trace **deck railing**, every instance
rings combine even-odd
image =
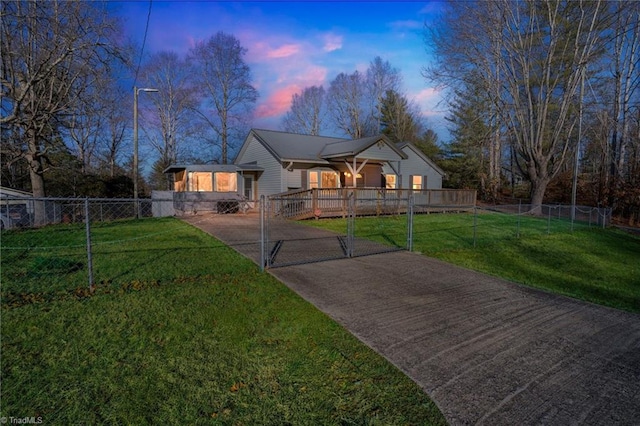
[[[271,215],[289,218],[302,219],[314,217],[325,217],[346,216],[348,211],[348,198],[351,193],[355,198],[356,214],[398,214],[406,212],[410,196],[414,196],[414,208],[416,212],[420,212],[467,209],[475,207],[476,197],[476,190],[429,189],[423,190],[372,188],[317,188],[308,190],[298,190],[270,196]]]

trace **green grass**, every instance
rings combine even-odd
[[[595,303],[633,312],[640,312],[640,238],[614,229],[602,229],[575,223],[573,233],[570,223],[562,220],[551,220],[522,216],[519,222],[516,216],[494,213],[478,214],[474,248],[474,214],[435,214],[414,216],[414,251],[471,269],[507,279],[519,283]],[[406,217],[369,218],[356,219],[356,235],[385,243],[406,237]],[[342,218],[307,222],[311,225],[344,232],[346,225]]]
[[[256,265],[209,236],[175,219],[150,219],[95,227],[95,268],[110,279],[99,282],[94,293],[89,293],[70,256],[50,255],[63,260],[51,263],[38,260],[49,253],[39,249],[23,250],[23,256],[6,255],[5,244],[26,245],[38,239],[31,232],[44,234],[38,247],[71,241],[82,242],[68,227],[2,234],[2,289],[1,356],[2,388],[0,416],[41,416],[46,424],[317,424],[445,424],[441,413],[418,386],[353,336],[268,274],[260,273]],[[71,281],[53,279],[61,270]]]

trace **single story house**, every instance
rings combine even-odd
[[[355,139],[349,139],[304,135],[268,130],[251,129],[232,165],[172,165],[163,172],[173,175],[175,196],[181,193],[198,193],[200,198],[215,199],[226,199],[243,198],[251,200],[289,191],[324,188],[363,187],[404,189],[441,189],[444,172],[410,142],[394,144],[384,135]]]

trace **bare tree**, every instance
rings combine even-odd
[[[244,133],[244,126],[252,111],[258,96],[258,92],[251,84],[251,74],[250,69],[243,59],[246,50],[233,35],[219,32],[207,40],[198,42],[190,51],[190,58],[194,66],[194,77],[199,90],[204,94],[205,100],[198,110],[200,116],[204,119],[215,134],[215,141],[221,148],[221,163],[227,164],[229,149],[234,142],[238,142],[243,134],[235,134],[234,130]]]
[[[101,99],[103,106],[102,110],[105,115],[104,119],[102,123],[101,142],[100,146],[101,158],[108,168],[108,174],[111,178],[115,177],[118,160],[124,145],[126,131],[132,123],[130,122],[132,106],[130,93],[112,82],[108,87]]]
[[[352,74],[340,73],[331,83],[328,95],[331,114],[336,127],[347,135],[354,139],[375,135],[377,132],[375,119],[372,113],[366,78],[362,73],[356,71]]]
[[[381,127],[382,113],[381,109],[384,96],[389,91],[399,92],[402,80],[399,70],[392,67],[388,61],[383,61],[381,57],[377,56],[371,62],[367,71],[366,75],[369,92],[369,101],[372,103],[371,110],[375,117],[377,133],[381,131]]]
[[[450,12],[441,19],[431,38],[439,65],[426,71],[429,77],[454,86],[472,77],[477,78],[491,97],[491,112],[499,117],[502,125],[509,129],[518,157],[523,160],[522,169],[531,182],[531,196],[534,207],[541,205],[548,183],[564,168],[568,152],[575,146],[576,140],[572,136],[577,117],[576,96],[584,69],[594,62],[600,52],[601,32],[606,23],[605,3],[598,1],[560,1],[550,0],[519,2],[497,0],[485,2],[450,2]]]
[[[190,138],[194,124],[194,110],[197,104],[196,93],[187,63],[179,57],[177,53],[164,51],[154,54],[146,64],[142,70],[141,76],[150,86],[160,91],[149,98],[154,107],[154,111],[142,111],[143,120],[155,124],[150,128],[159,129],[159,133],[147,132],[152,145],[159,155],[159,168],[165,168],[179,160],[180,145]]]
[[[324,127],[324,121],[326,114],[326,100],[324,86],[313,86],[305,88],[300,94],[295,93],[292,97],[292,103],[290,108],[283,119],[282,126],[285,131],[301,134],[316,135],[320,135]]]
[[[613,88],[612,111],[612,122],[610,165],[609,204],[613,206],[616,190],[621,184],[625,177],[625,163],[628,157],[627,152],[634,138],[631,132],[631,128],[633,117],[633,108],[640,108],[640,104],[633,105],[632,100],[638,101],[640,89],[640,5],[636,2],[616,2],[613,6],[615,10],[614,36],[611,45],[610,53],[611,73],[611,80]]]
[[[18,129],[16,133],[23,139],[25,148],[21,156],[28,163],[32,190],[35,197],[45,196],[45,180],[47,147],[52,138],[56,137],[62,115],[72,114],[78,95],[102,75],[110,60],[121,52],[113,40],[118,31],[116,23],[97,3],[83,2],[65,2],[53,0],[41,2],[3,1],[1,5],[1,54],[2,114],[0,124]],[[42,220],[43,211],[36,211],[36,221]]]

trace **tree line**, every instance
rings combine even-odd
[[[252,112],[259,95],[252,83],[251,70],[244,60],[246,50],[233,35],[217,32],[209,38],[198,42],[184,55],[171,51],[154,52],[138,64],[139,48],[123,40],[121,22],[102,2],[2,2],[1,82],[2,86],[1,151],[3,185],[31,191],[36,196],[132,196],[131,138],[133,99],[138,99],[138,119],[143,139],[143,158],[154,158],[148,182],[140,177],[139,188],[169,189],[169,182],[162,172],[167,167],[178,162],[195,163],[228,163],[251,127]],[[377,56],[365,73],[339,74],[331,83],[326,93],[323,87],[310,87],[293,96],[291,108],[281,124],[283,130],[316,135],[331,132],[354,138],[386,132],[393,140],[422,141],[425,130],[418,107],[401,94],[401,73]],[[427,131],[428,141],[435,142],[435,133]],[[126,87],[126,82],[135,78],[134,88]]]
[[[243,58],[246,51],[234,36],[220,32],[196,44],[183,59],[173,52],[160,52],[149,56],[139,70],[135,65],[140,50],[123,39],[121,22],[107,7],[107,3],[54,1],[40,2],[2,1],[0,12],[2,38],[0,48],[2,63],[0,69],[2,92],[0,128],[2,139],[0,154],[2,185],[31,191],[36,197],[53,196],[111,196],[130,197],[132,193],[131,134],[134,96],[141,95],[139,111],[143,132],[153,150],[155,187],[163,187],[161,170],[178,160],[227,163],[230,147],[245,134],[258,93],[251,83],[251,73]],[[147,93],[125,86],[135,75],[140,85],[156,88],[157,93]],[[210,146],[208,159],[195,158],[202,154],[197,144],[203,141]]]
[[[640,3],[590,0],[545,0],[527,1],[494,0],[448,3],[441,17],[425,29],[426,46],[435,56],[435,62],[424,70],[425,77],[447,88],[452,139],[443,161],[452,185],[476,187],[485,199],[495,200],[504,194],[526,196],[537,207],[544,201],[575,202],[611,207],[631,223],[640,222]]]
[[[291,105],[280,124],[281,130],[312,135],[332,134],[355,138],[384,133],[393,141],[412,141],[447,171],[445,185],[456,188],[477,188],[483,199],[494,200],[504,195],[528,197],[535,206],[545,201],[574,202],[612,207],[631,221],[640,221],[640,24],[640,3],[591,0],[493,0],[446,3],[444,11],[425,31],[426,48],[436,59],[422,70],[426,78],[446,89],[451,140],[443,144],[425,122],[418,106],[403,93],[401,72],[379,56],[373,59],[365,71],[341,72],[326,86],[307,87],[292,96]],[[136,67],[140,49],[123,39],[121,24],[105,3],[52,1],[44,2],[3,1],[0,6],[2,107],[0,156],[2,185],[31,191],[37,196],[130,196],[132,192],[131,169],[132,88],[125,83],[135,80],[134,86],[158,89],[157,93],[140,93],[139,116],[147,158],[153,158],[152,173],[139,187],[166,189],[168,184],[161,171],[175,162],[228,163],[251,126],[252,112],[259,95],[252,83],[251,70],[244,60],[246,50],[233,35],[219,32],[195,44],[185,56],[171,51],[154,52]]]

